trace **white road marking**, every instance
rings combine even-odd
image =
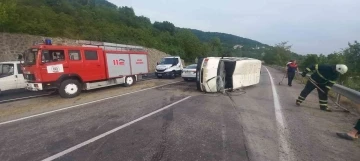
[[[18,119],[11,120],[3,122],[0,123],[0,127],[2,125],[11,123],[28,119],[36,117],[53,113],[61,111],[70,109],[81,106],[90,104],[95,103],[106,100],[123,96],[127,95],[144,91],[151,89],[152,89],[168,85],[180,82],[182,81],[176,81],[178,82],[174,82],[158,86],[153,87],[140,90],[123,94],[109,97],[93,101],[76,105],[63,108],[55,110],[42,113],[29,116],[20,118]]]
[[[31,96],[18,98],[4,100],[0,101],[0,103],[8,102],[13,101],[25,99],[38,97],[51,95],[51,93],[46,93],[48,94],[43,94]]]
[[[273,95],[275,111],[276,120],[278,129],[279,141],[279,146],[280,144],[279,151],[280,149],[279,156],[279,160],[282,161],[289,161],[294,160],[294,156],[291,153],[290,146],[288,142],[288,132],[286,129],[287,126],[285,121],[283,117],[282,108],[280,103],[278,94],[276,90],[276,88],[274,84],[273,78],[271,75],[271,74],[267,68],[265,67],[269,75],[271,83]]]
[[[78,149],[82,147],[98,140],[102,138],[115,132],[131,125],[148,117],[160,112],[173,106],[174,105],[175,105],[190,98],[192,96],[188,96],[188,97],[182,99],[178,101],[164,107],[150,113],[132,121],[104,133],[88,140],[79,144],[76,145],[61,152],[49,157],[45,159],[42,160],[45,161],[50,161],[58,158],[69,153]]]

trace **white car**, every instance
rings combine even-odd
[[[170,57],[163,57],[160,62],[161,63],[157,63],[155,74],[157,77],[158,78],[168,77],[175,78],[181,74],[183,67],[183,65],[180,57],[178,56],[172,56]]]
[[[20,61],[13,61],[9,62],[0,62],[0,93],[3,91],[15,89],[19,89],[24,88],[26,87],[26,83],[24,78],[23,76],[23,72],[20,63]]]
[[[182,78],[186,81],[191,80],[195,80],[196,78],[196,72],[197,64],[192,64],[183,69],[182,74],[181,73]]]

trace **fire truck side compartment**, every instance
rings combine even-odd
[[[130,59],[129,54],[122,54],[110,53],[106,53],[107,71],[108,72],[107,74],[108,78],[114,78],[121,77],[129,75],[131,75]]]
[[[131,54],[130,56],[131,66],[131,70],[133,75],[138,74],[149,73],[148,68],[148,66],[147,55],[143,54]]]

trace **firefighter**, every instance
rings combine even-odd
[[[332,111],[328,108],[327,103],[328,95],[327,97],[328,92],[335,83],[335,81],[339,78],[339,74],[344,74],[346,73],[348,69],[346,65],[342,64],[332,65],[320,65],[316,64],[306,68],[306,70],[301,74],[304,78],[308,72],[313,72],[313,73],[307,82],[305,87],[300,94],[300,95],[296,101],[296,105],[300,105],[306,98],[311,91],[318,87],[321,89],[317,89],[318,93],[320,108],[322,110],[330,112]]]

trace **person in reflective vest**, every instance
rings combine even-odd
[[[300,95],[296,101],[296,105],[300,105],[306,98],[310,92],[316,88],[317,88],[318,94],[319,99],[320,109],[326,111],[331,112],[327,105],[328,93],[328,92],[332,87],[335,83],[335,81],[339,78],[339,74],[344,74],[346,73],[348,69],[346,65],[342,64],[332,65],[320,65],[316,64],[306,68],[306,70],[301,74],[304,78],[308,72],[313,72],[313,73],[307,82],[305,86],[305,87],[300,94]]]
[[[299,74],[298,68],[298,64],[297,66],[296,60],[292,60],[291,63],[287,64],[287,69],[286,73],[287,71],[288,82],[288,86],[292,86],[292,82],[295,76],[295,74],[296,70]]]
[[[292,63],[293,61],[294,60],[289,60],[291,61],[287,62],[285,69],[286,69],[285,72],[286,76],[285,74],[285,78],[288,78],[288,72],[287,74],[288,66],[288,65]]]

